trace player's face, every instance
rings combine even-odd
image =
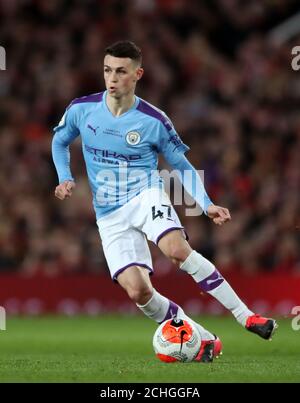
[[[120,58],[106,55],[104,59],[104,78],[107,90],[110,96],[114,98],[120,98],[134,92],[136,85],[137,81],[142,77],[143,70],[136,62],[129,58]]]

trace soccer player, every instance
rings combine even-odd
[[[202,290],[213,296],[230,311],[242,326],[265,339],[270,339],[277,325],[275,320],[262,317],[254,313],[243,303],[213,264],[189,245],[178,217],[164,189],[163,182],[157,171],[158,154],[162,154],[171,167],[177,171],[184,187],[200,206],[207,216],[217,225],[223,225],[231,219],[228,209],[214,204],[207,194],[200,176],[184,155],[189,148],[181,140],[169,118],[162,111],[135,95],[136,85],[143,75],[141,50],[131,41],[120,41],[105,49],[104,61],[104,76],[106,91],[75,99],[71,102],[57,127],[55,127],[52,145],[53,158],[58,175],[59,183],[55,190],[55,196],[62,200],[71,196],[75,185],[70,169],[69,145],[77,136],[81,135],[82,147],[89,181],[93,196],[93,203],[104,252],[112,278],[127,292],[129,297],[144,314],[159,323],[170,318],[191,320],[185,313],[182,308],[153,288],[149,275],[153,270],[147,239],[155,243],[167,257],[183,271],[189,274]],[[202,344],[196,360],[202,362],[209,361],[220,353],[222,347],[219,339],[199,324],[196,324],[202,337]]]

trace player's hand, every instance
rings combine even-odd
[[[72,191],[75,187],[75,183],[72,181],[65,181],[56,187],[55,192],[55,197],[59,198],[57,199],[63,200],[66,198],[67,198],[71,197],[72,193]]]
[[[231,216],[229,210],[226,208],[220,206],[214,205],[210,205],[207,209],[207,213],[208,217],[212,219],[214,223],[221,226],[222,225],[228,221],[231,220]]]

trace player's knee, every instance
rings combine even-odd
[[[190,246],[183,236],[182,231],[172,231],[167,234],[160,240],[158,245],[164,254],[170,259],[171,259],[174,264],[178,266],[185,261],[192,251]]]
[[[140,305],[144,305],[145,304],[151,299],[153,291],[152,290],[148,285],[144,285],[142,286],[131,286],[127,288],[127,292],[130,299],[134,302]]]
[[[177,244],[170,244],[167,254],[167,256],[171,259],[174,264],[178,266],[179,265],[186,260],[190,253],[190,250],[185,246],[187,245]]]

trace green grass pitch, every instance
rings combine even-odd
[[[156,358],[152,349],[152,337],[156,327],[154,322],[141,316],[113,316],[77,317],[7,318],[7,331],[0,331],[0,382],[173,382],[300,382],[300,331],[292,331],[291,320],[278,319],[279,328],[272,342],[263,340],[241,328],[231,316],[195,318],[206,327],[220,336],[223,342],[223,356],[211,364],[189,363],[164,364]]]

